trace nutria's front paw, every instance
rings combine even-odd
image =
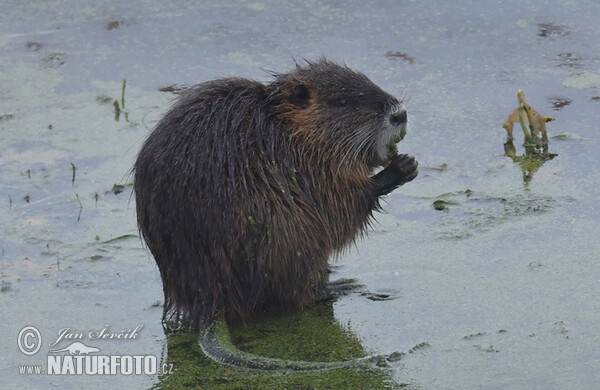
[[[376,190],[378,196],[384,195],[389,193],[399,186],[411,181],[418,176],[418,164],[414,157],[404,154],[398,156],[383,170],[375,176]]]
[[[401,185],[411,181],[417,177],[418,173],[417,166],[418,168],[418,163],[413,156],[404,154],[398,156],[390,163],[386,169],[391,169],[393,174],[397,177],[397,185]]]

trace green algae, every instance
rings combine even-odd
[[[198,334],[178,333],[168,336],[168,356],[165,363],[174,367],[174,373],[161,376],[155,388],[164,389],[191,388],[232,389],[246,388],[252,389],[326,388],[331,389],[343,388],[354,389],[378,389],[401,388],[405,386],[393,382],[388,371],[382,368],[358,369],[343,368],[326,371],[276,373],[227,367],[216,363],[205,356],[197,342]],[[230,334],[232,343],[242,351],[256,355],[278,359],[331,362],[363,357],[367,355],[355,335],[342,327],[335,321],[331,302],[317,304],[303,311],[281,315],[267,315],[257,318],[248,324],[231,327]]]
[[[444,200],[438,199],[433,202],[433,208],[438,211],[447,211],[448,209],[448,205],[451,203]]]
[[[132,238],[139,238],[139,236],[135,234],[129,233],[130,234],[126,234],[115,237],[101,242],[102,244],[111,243],[127,239]],[[99,241],[99,236],[97,236],[97,241]]]

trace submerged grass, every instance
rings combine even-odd
[[[173,364],[174,374],[162,376],[155,388],[162,389],[192,388],[229,389],[375,389],[403,388],[405,385],[393,383],[389,372],[382,368],[359,370],[345,368],[327,371],[309,372],[276,373],[256,371],[227,367],[215,363],[205,356],[198,345],[198,334],[180,333],[168,336],[168,356],[166,364]],[[340,326],[334,319],[332,302],[317,304],[305,311],[282,315],[271,315],[258,318],[245,326],[238,326],[231,329],[231,339],[240,350],[262,356],[294,360],[321,361],[340,361],[367,355],[355,335]]]

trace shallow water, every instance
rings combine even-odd
[[[292,57],[316,58],[322,54],[361,70],[392,94],[406,99],[410,129],[399,150],[416,156],[421,165],[419,178],[390,195],[373,231],[338,260],[334,277],[358,277],[367,291],[344,296],[333,305],[336,320],[348,326],[369,353],[407,352],[421,342],[429,343],[390,366],[395,380],[415,388],[484,389],[596,389],[600,364],[600,261],[600,145],[598,137],[600,118],[600,6],[595,2],[506,1],[499,4],[466,0],[454,2],[379,1],[366,6],[360,2],[226,2],[210,5],[181,1],[80,2],[57,0],[34,4],[6,0],[0,6],[0,301],[5,315],[0,328],[0,375],[7,387],[104,386],[147,388],[158,381],[157,376],[77,377],[20,376],[18,364],[42,364],[60,328],[83,333],[109,326],[115,333],[144,325],[136,340],[95,340],[102,353],[164,356],[167,344],[160,322],[162,292],[157,268],[137,236],[129,172],[141,143],[175,96],[158,88],[234,75],[268,81],[266,69],[284,71],[293,67]],[[520,165],[504,155],[506,134],[501,125],[516,105],[518,88],[539,112],[557,119],[547,125],[551,140],[548,150],[558,156],[543,163],[526,182]],[[15,341],[25,325],[37,326],[45,344],[38,356],[23,356]],[[518,156],[525,153],[518,124],[514,143]],[[435,200],[447,201],[445,212],[433,209]],[[124,184],[123,192],[113,191],[114,184]]]

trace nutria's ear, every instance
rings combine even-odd
[[[309,103],[310,94],[308,88],[303,84],[298,84],[293,88],[290,99],[292,103],[303,108],[307,107]]]

